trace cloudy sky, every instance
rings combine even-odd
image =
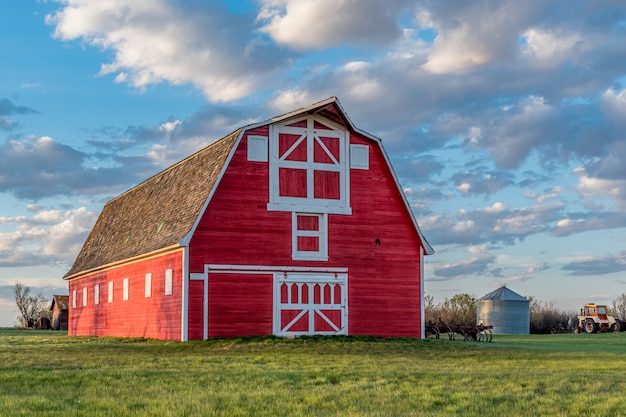
[[[482,296],[503,284],[523,295],[532,295],[572,311],[585,301],[609,302],[626,291],[626,4],[619,0],[496,0],[459,1],[375,0],[236,0],[229,1],[139,0],[25,0],[0,3],[0,327],[14,324],[17,314],[10,288],[18,280],[47,295],[67,292],[63,277],[106,201],[240,126],[266,119],[335,95],[358,127],[381,138],[423,231],[437,253],[427,258],[425,291],[439,302],[461,292]]]

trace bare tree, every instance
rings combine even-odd
[[[611,314],[617,317],[624,319],[626,319],[626,294],[622,293],[619,297],[612,301],[612,305],[610,310]]]
[[[19,322],[22,327],[28,327],[29,319],[35,319],[40,317],[43,313],[47,312],[47,307],[48,301],[41,292],[35,295],[31,295],[31,289],[27,286],[17,280],[13,288],[16,303],[20,312]]]
[[[568,329],[577,323],[576,313],[573,311],[563,311],[557,308],[555,301],[544,301],[534,296],[526,296],[530,303],[530,333],[535,334],[542,334],[549,333],[553,330]]]

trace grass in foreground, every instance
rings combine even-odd
[[[624,353],[626,333],[586,335],[496,336],[491,344],[459,341],[357,338],[241,339],[180,343],[135,339],[69,337],[59,332],[0,329],[0,416],[312,416],[428,416],[445,415],[484,416],[615,416],[626,415],[626,363]]]

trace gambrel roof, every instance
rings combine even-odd
[[[112,264],[148,254],[184,246],[207,205],[213,190],[245,131],[254,128],[278,122],[302,114],[318,114],[381,144],[380,139],[358,129],[351,122],[335,96],[313,105],[263,122],[241,128],[106,203],[94,227],[85,242],[70,270],[65,274],[65,279]],[[406,204],[427,255],[434,252],[421,233],[405,198]],[[389,160],[382,150],[390,168]]]

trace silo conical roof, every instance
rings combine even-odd
[[[528,300],[524,297],[507,288],[506,286],[502,286],[478,299],[477,301],[487,300],[510,301],[521,301],[528,302]]]

